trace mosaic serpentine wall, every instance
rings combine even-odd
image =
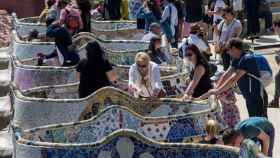
[[[93,29],[92,30],[91,32],[96,36],[104,40],[141,40],[144,35],[144,31],[143,30],[133,29],[122,30],[112,31],[101,31]]]
[[[29,140],[25,140],[21,138],[17,141],[16,148],[16,156],[23,158],[45,158],[43,157],[53,158],[57,157],[64,158],[88,158],[92,157],[99,158],[168,158],[234,158],[238,158],[239,150],[235,148],[220,146],[176,143],[178,144],[160,143],[156,142],[132,130],[122,130],[115,132],[101,141],[97,142],[93,142],[90,144],[67,144],[58,144],[39,142],[34,142]]]
[[[131,29],[135,29],[137,28],[137,24],[136,21],[101,21],[91,20],[91,24],[92,30],[103,31],[111,31],[122,30]]]
[[[18,19],[16,15],[13,15],[13,19],[14,27],[19,36],[22,37],[27,36],[30,31],[34,29],[35,29],[41,34],[45,34],[46,32],[46,26],[47,25],[38,23],[38,17],[34,17]]]
[[[181,142],[184,138],[192,136],[204,135],[205,134],[203,125],[207,118],[205,116],[187,117],[188,116],[183,117],[165,118],[143,118],[127,108],[122,107],[118,106],[112,106],[101,113],[94,118],[90,120],[85,122],[75,123],[75,125],[65,126],[59,124],[55,126],[50,126],[49,128],[40,130],[33,129],[32,132],[27,134],[22,137],[33,141],[37,141],[57,143],[89,143],[99,141],[113,132],[122,129],[132,129],[148,137],[158,141]]]
[[[204,103],[189,103],[180,101],[175,99],[149,100],[136,99],[124,92],[117,89],[108,87],[101,89],[89,97],[84,99],[66,99],[62,98],[58,99],[44,99],[44,97],[55,96],[59,96],[58,94],[67,93],[69,89],[71,92],[75,89],[72,85],[67,88],[48,88],[45,90],[36,89],[25,92],[24,96],[17,90],[13,90],[12,100],[14,109],[14,124],[24,129],[27,129],[52,124],[57,124],[65,122],[75,122],[79,120],[83,120],[88,119],[103,111],[103,109],[107,108],[113,105],[118,105],[127,107],[136,113],[142,116],[159,117],[169,116],[174,118],[174,115],[182,115],[186,117],[196,112],[199,113],[188,118],[190,119],[199,120],[197,117],[201,119],[211,115],[218,120],[219,119],[215,116],[219,114],[219,109],[215,108],[216,106],[211,104],[211,105]],[[220,126],[223,126],[222,121]]]

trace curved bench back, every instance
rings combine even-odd
[[[163,143],[157,142],[146,137],[140,134],[133,130],[120,130],[111,134],[103,139],[99,141],[85,144],[56,143],[38,142],[33,142],[20,137],[19,138],[16,144],[16,156],[23,158],[48,157],[54,157],[71,158],[78,157],[83,158],[90,157],[105,158],[109,158],[113,157],[117,155],[122,158],[130,158],[134,157],[141,158],[156,158],[160,157],[179,158],[207,158],[239,158],[239,149],[235,148],[217,145],[188,144],[180,143],[172,144],[174,143]]]
[[[92,18],[91,23],[92,30],[103,31],[115,31],[120,30],[135,29],[137,28],[137,24],[136,21],[101,21],[93,20]]]

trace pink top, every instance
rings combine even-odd
[[[61,25],[66,23],[65,22],[67,16],[71,16],[78,17],[79,19],[79,23],[80,29],[83,29],[83,23],[81,18],[81,14],[79,10],[72,7],[73,6],[68,5],[63,9],[62,10],[61,9],[59,22]]]
[[[157,6],[160,7],[161,1],[162,0],[154,0]]]

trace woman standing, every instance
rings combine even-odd
[[[110,83],[115,83],[117,79],[117,76],[111,65],[108,60],[104,58],[104,53],[99,44],[95,41],[87,44],[86,48],[87,54],[87,59],[81,60],[77,68],[77,77],[79,81],[80,79],[79,92],[79,98],[83,98],[88,96],[97,90],[103,87],[109,86],[112,84]]]
[[[202,55],[202,54],[197,47],[193,44],[189,45],[188,45],[186,49],[185,57],[191,64],[193,68],[192,68],[190,76],[190,81],[188,87],[186,91],[183,99],[189,100],[187,99],[195,98],[199,97],[210,90],[212,87],[211,81],[210,78],[210,74],[209,65],[205,58]]]
[[[158,65],[153,62],[151,62],[149,56],[145,53],[141,52],[136,55],[135,60],[135,64],[134,64],[130,67],[129,74],[129,91],[134,94],[135,97],[143,97],[147,98],[154,97],[163,97],[165,93],[163,89],[163,86],[160,77],[160,69]]]
[[[77,4],[79,9],[81,13],[81,16],[83,24],[83,29],[81,29],[81,32],[91,32],[91,12],[90,14],[91,8],[91,2],[90,4],[89,0],[77,0]]]
[[[148,7],[144,9],[144,13],[145,25],[145,33],[148,33],[149,31],[150,25],[153,23],[157,23],[159,22],[161,18],[161,14],[160,10],[156,5],[154,1],[155,0],[147,0],[146,2],[147,6]]]

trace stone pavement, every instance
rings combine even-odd
[[[280,156],[280,108],[277,109],[273,108],[269,108],[268,111],[268,115],[269,119],[273,124],[275,128],[276,132],[274,147],[274,158],[279,158]],[[273,73],[276,74],[279,70],[280,67],[278,66],[277,65],[274,60],[274,54],[270,54],[270,53],[275,51],[278,48],[275,48],[271,49],[259,50],[258,52],[266,54],[268,54],[270,55],[265,55],[265,56],[268,60],[273,70]],[[239,108],[241,115],[241,119],[243,120],[247,118],[248,118],[248,113],[246,107],[245,102],[242,96],[238,95],[237,98],[238,101],[237,104]],[[270,102],[273,98],[274,92],[274,85],[275,85],[274,83],[267,87],[266,89],[268,93],[269,99]]]

